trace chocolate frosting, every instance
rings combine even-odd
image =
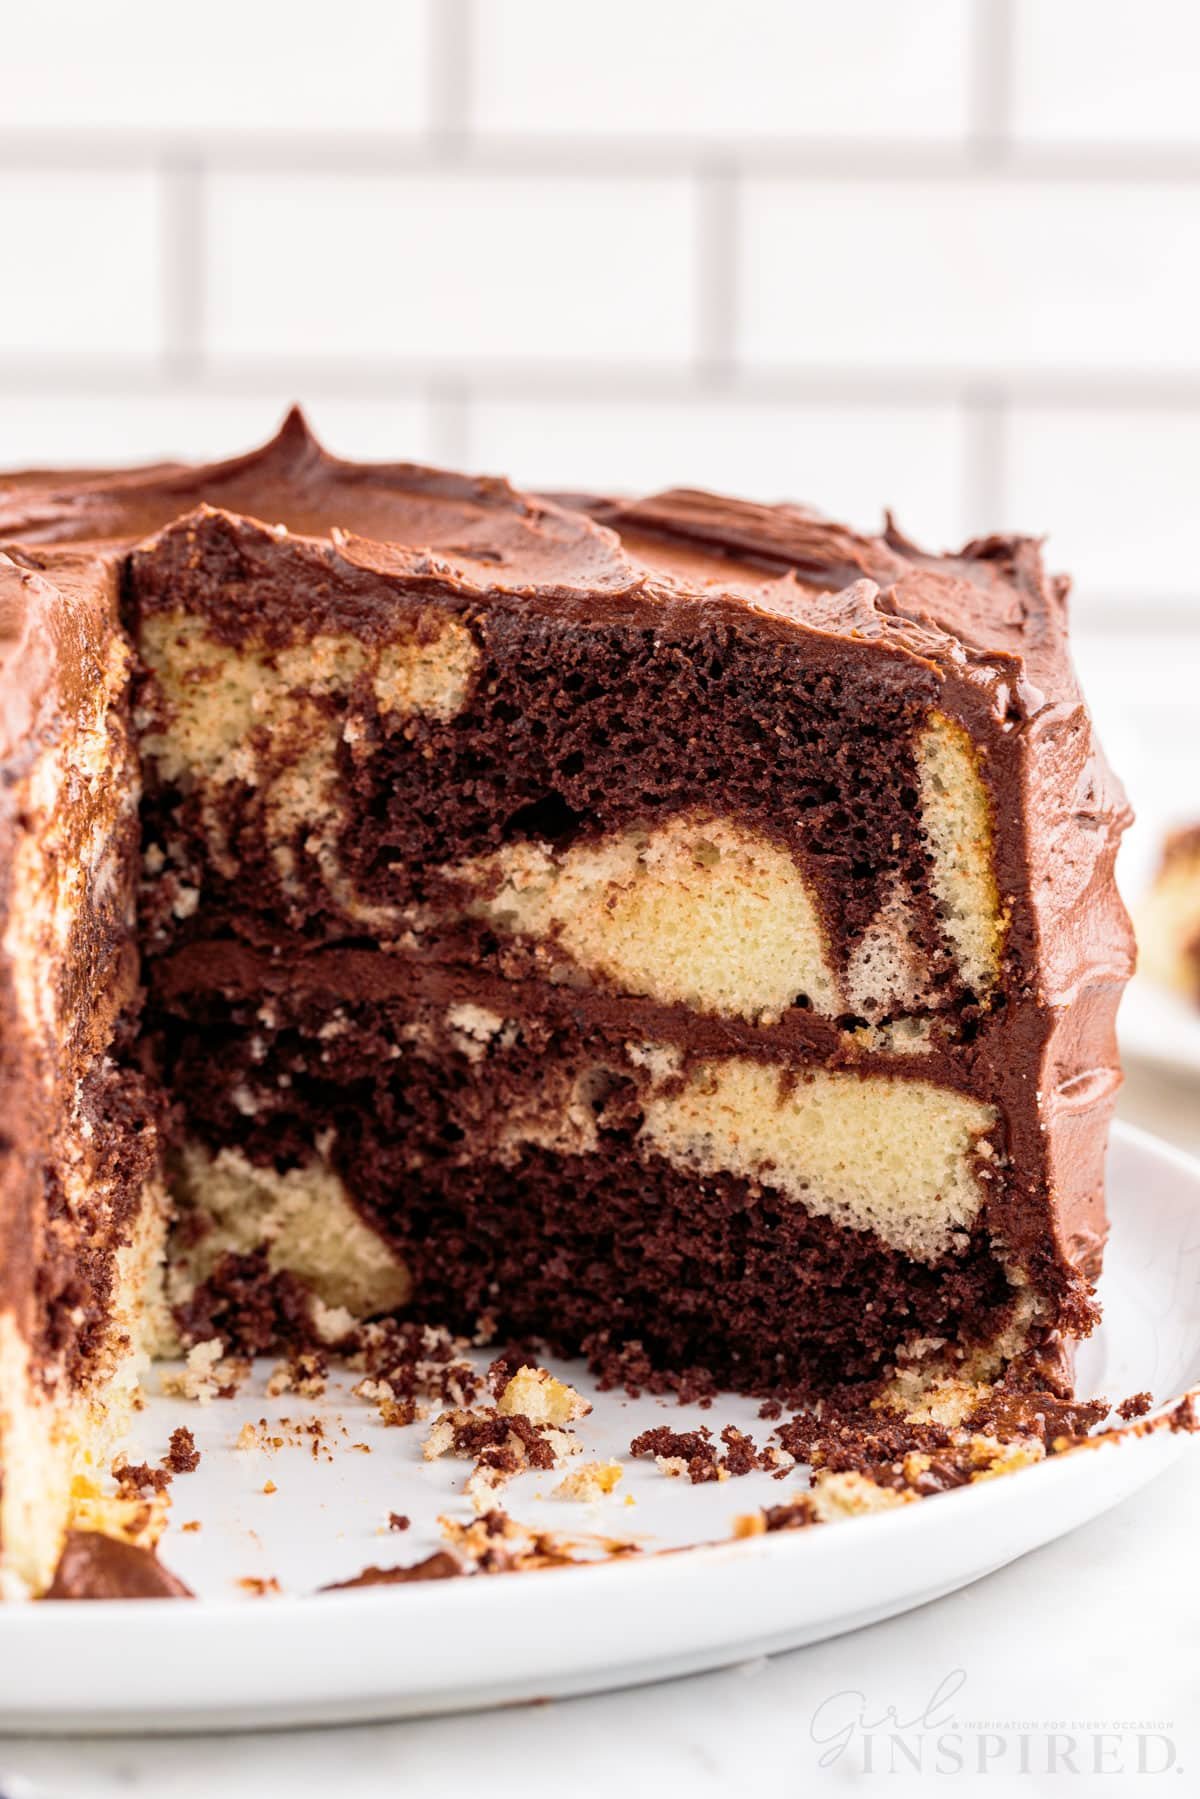
[[[385,1568],[374,1565],[366,1567],[357,1576],[324,1586],[318,1591],[329,1592],[412,1583],[461,1577],[464,1572],[462,1565],[446,1551],[437,1551],[415,1564]]]
[[[660,610],[698,602],[750,607],[789,630],[871,641],[976,680],[1000,712],[1029,717],[1048,701],[1078,698],[1066,648],[1065,584],[1044,577],[1037,543],[1013,537],[972,542],[956,557],[927,556],[902,536],[890,520],[883,536],[865,537],[795,505],[762,505],[694,490],[676,490],[635,502],[571,496],[559,501],[522,494],[502,479],[465,477],[412,464],[360,464],[332,457],[314,440],[299,410],[292,411],[271,443],[241,458],[196,467],[169,465],[97,476],[0,476],[0,545],[130,545],[198,511],[218,511],[325,544],[332,562],[404,582],[471,594],[507,594],[603,608]]]
[[[194,1598],[194,1594],[181,1580],[162,1565],[151,1550],[93,1531],[71,1531],[67,1535],[54,1579],[44,1598],[50,1600],[86,1600]]]

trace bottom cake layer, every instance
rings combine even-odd
[[[404,1167],[411,1149],[371,1133],[341,1179],[322,1159],[279,1175],[226,1148],[214,1157],[192,1144],[180,1160],[177,1190],[186,1208],[174,1275],[177,1316],[187,1342],[220,1338],[225,1347],[255,1354],[307,1336],[315,1329],[305,1287],[323,1301],[315,1334],[337,1334],[330,1321],[394,1311],[488,1340],[540,1339],[562,1354],[584,1353],[610,1378],[650,1380],[662,1373],[746,1392],[822,1393],[884,1376],[901,1356],[948,1343],[981,1349],[1007,1337],[1017,1316],[1017,1297],[981,1232],[958,1254],[927,1266],[731,1176],[692,1178],[658,1158],[527,1150],[515,1164],[434,1165],[415,1183]],[[379,1230],[363,1231],[349,1183]]]
[[[173,1186],[183,1216],[172,1249],[172,1296],[185,1340],[222,1339],[227,1349],[263,1351],[313,1328],[305,1291],[354,1318],[396,1312],[492,1338],[540,1338],[562,1353],[584,1352],[615,1378],[635,1367],[747,1390],[817,1394],[886,1378],[896,1363],[986,1349],[1060,1322],[995,1250],[987,1211],[1005,1175],[992,1108],[917,1076],[781,1065],[738,1054],[689,1058],[668,1041],[632,1041],[567,991],[553,1002],[559,1013],[507,1019],[477,1003],[416,1003],[413,998],[338,1002],[275,968],[272,992],[256,991],[239,991],[176,994],[161,1039],[170,1089],[185,1100],[187,1139],[176,1152]]]

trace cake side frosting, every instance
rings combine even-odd
[[[0,1577],[36,1588],[50,1578],[70,1513],[72,1483],[89,1471],[105,1472],[134,1396],[142,1354],[145,1295],[164,1241],[165,1195],[157,1171],[154,1103],[131,1054],[139,982],[132,933],[139,780],[127,706],[131,650],[117,623],[114,560],[20,553],[0,558],[0,616],[8,622],[0,672],[4,737],[0,753],[0,1070],[5,1102],[0,1171]]]

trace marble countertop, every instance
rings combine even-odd
[[[687,1792],[691,1795],[749,1792],[768,1782],[781,1794],[853,1788],[898,1795],[967,1781],[986,1793],[1117,1794],[1162,1771],[1170,1792],[1195,1791],[1200,1780],[1200,1583],[1195,1570],[1195,1520],[1200,1514],[1199,1446],[1146,1490],[1096,1522],[955,1594],[894,1620],[801,1650],[702,1676],[599,1697],[388,1726],[151,1740],[0,1741],[0,1794],[5,1799],[97,1799],[144,1793],[158,1799],[212,1799],[213,1792],[264,1799],[333,1793],[340,1799],[439,1799],[473,1790],[493,1799]],[[1124,1117],[1200,1153],[1200,1098],[1194,1085],[1134,1069],[1123,1096]]]

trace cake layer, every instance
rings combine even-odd
[[[405,1315],[502,1340],[542,1338],[564,1354],[582,1351],[619,1379],[632,1354],[645,1372],[704,1369],[716,1384],[746,1391],[820,1394],[835,1386],[881,1379],[905,1345],[918,1361],[931,1340],[987,1350],[1006,1340],[1018,1299],[981,1236],[941,1264],[918,1263],[729,1175],[700,1181],[669,1163],[631,1157],[623,1143],[577,1155],[529,1145],[515,1161],[446,1164],[433,1155],[420,1182],[413,1179],[400,1143],[382,1135],[372,1138],[373,1177],[365,1156],[344,1178],[374,1191],[396,1219],[387,1241],[414,1284]],[[190,1341],[209,1339],[261,1351],[329,1325],[299,1305],[268,1242],[262,1256],[229,1255],[215,1261],[193,1293],[176,1283],[180,1319]],[[211,1171],[194,1149],[189,1160],[189,1191],[204,1194],[213,1176],[228,1196],[240,1179],[249,1203],[259,1187],[255,1166],[225,1147]],[[321,1162],[301,1164],[296,1178],[329,1195],[328,1168]],[[344,1201],[332,1202],[329,1237],[335,1241]],[[186,1277],[189,1263],[183,1252],[176,1265]]]
[[[218,1067],[207,1072],[192,1063],[204,1053],[186,1030],[184,1060],[171,1059],[173,1078],[182,1089],[200,1081],[216,1111],[212,1140],[240,1141],[242,1120],[292,1118],[296,1082],[326,1081],[329,1067],[347,1068],[347,1037],[355,1038],[354,1083],[372,1082],[372,1104],[401,1114],[414,1059],[439,1040],[448,1070],[478,1068],[479,1081],[504,1085],[504,1099],[477,1092],[473,1081],[458,1095],[448,1072],[447,1119],[469,1144],[463,1158],[504,1160],[527,1143],[592,1150],[597,1144],[593,1113],[615,1084],[637,1098],[638,1120],[630,1141],[637,1154],[653,1154],[689,1173],[738,1173],[850,1228],[869,1231],[916,1259],[938,1259],[975,1221],[1000,1170],[993,1141],[996,1111],[961,1093],[900,1073],[828,1070],[818,1063],[778,1064],[736,1056],[690,1062],[671,1045],[630,1041],[578,1017],[554,1032],[544,1016],[505,1018],[479,1005],[457,1005],[441,1013],[397,1007],[340,1008],[310,1027],[310,1038],[284,1050],[259,1016],[242,1035],[226,1035],[207,1008],[203,1036],[222,1050]],[[322,1103],[330,1110],[347,1103],[332,1084]],[[540,1076],[517,1077],[531,1059],[544,1058]],[[329,1126],[323,1115],[313,1128],[317,1135]],[[258,1009],[276,1018],[278,1005]],[[202,1116],[194,1099],[189,1116]]]
[[[1086,1286],[1102,1237],[1093,1208],[1102,1193],[1102,1163],[1091,1150],[1097,1121],[1115,1097],[1111,1078],[1079,1078],[1080,1044],[1065,1027],[1050,1040],[1054,1058],[1046,1066],[1059,1134],[1078,1133],[1070,1146],[1075,1205],[1050,1211],[1039,1200],[1011,1114],[1020,1079],[1009,1067],[1010,1028],[1004,1008],[964,1044],[957,1035],[843,1028],[801,1009],[766,1027],[553,980],[528,961],[490,958],[470,939],[451,962],[439,965],[417,951],[250,949],[230,941],[192,944],[154,963],[155,1016],[167,1044],[187,1044],[197,1067],[168,1075],[196,1112],[199,1084],[220,1089],[219,1128],[241,1144],[252,1112],[272,1116],[302,1070],[317,1076],[341,1063],[351,1022],[370,1017],[374,1062],[355,1063],[353,1081],[371,1083],[370,1105],[384,1104],[373,1084],[399,1078],[395,1064],[421,1034],[439,1033],[474,1065],[502,1051],[516,1019],[549,1042],[593,1044],[592,1061],[610,1061],[646,1088],[665,1079],[673,1108],[653,1113],[663,1133],[691,1139],[690,1167],[702,1134],[724,1140],[725,1165],[736,1171],[738,1139],[757,1143],[760,1159],[780,1158],[779,1132],[763,1123],[802,1076],[837,1093],[857,1079],[867,1094],[897,1093],[894,1109],[876,1109],[875,1145],[881,1159],[896,1155],[895,1191],[930,1196],[924,1230],[949,1229],[963,1184],[939,1160],[939,1127],[971,1144],[972,1176],[989,1189],[988,1219],[1006,1261],[1080,1329],[1089,1315]],[[281,1051],[269,1032],[282,1018],[295,1020],[317,1051],[279,1065]],[[800,1140],[827,1129],[817,1104],[783,1111]],[[199,1067],[211,1028],[237,1026],[208,1076]],[[721,1130],[728,1084],[744,1095],[748,1120]],[[1069,1024],[1088,1044],[1095,1024],[1076,1011]],[[692,1114],[707,1105],[712,1128],[697,1132]],[[845,1152],[862,1160],[864,1142],[849,1138]],[[890,1205],[883,1186],[871,1188],[880,1206]]]
[[[968,739],[938,712],[934,671],[844,647],[837,663],[818,637],[800,646],[708,607],[702,617],[636,596],[586,629],[530,599],[481,607],[417,599],[404,583],[307,544],[282,544],[248,523],[207,515],[178,525],[133,558],[135,625],[146,671],[138,703],[152,783],[144,815],[156,899],[179,887],[169,918],[155,918],[156,942],[227,929],[252,939],[282,914],[293,928],[324,940],[437,928],[430,914],[476,904],[475,888],[538,885],[529,860],[548,841],[569,865],[518,929],[572,936],[555,903],[593,913],[587,882],[624,883],[656,859],[668,902],[681,902],[675,873],[693,838],[703,859],[690,883],[726,932],[738,933],[733,890],[753,929],[780,905],[779,936],[802,939],[766,984],[716,993],[717,1008],[754,1012],[808,1000],[833,1013],[890,1010],[899,998],[935,1006],[970,987],[954,956],[953,906],[975,914],[963,927],[996,948],[1002,933],[981,779]],[[320,587],[328,614],[343,606],[342,630],[310,631],[306,609],[287,622],[264,621],[271,594],[284,582]],[[929,867],[974,828],[985,877],[948,903],[947,872],[935,890]],[[959,747],[960,788],[928,773],[930,745],[944,733]],[[207,570],[223,556],[238,572],[216,597]],[[725,860],[695,820],[739,836]],[[978,952],[966,961],[971,979],[994,982],[998,956],[984,968]],[[387,686],[385,671],[420,664],[423,679]],[[764,745],[770,745],[771,783],[762,781]]]
[[[254,1332],[288,1331],[297,1303],[272,1292],[266,1274],[295,1273],[327,1306],[386,1312],[405,1291],[407,1310],[473,1329],[488,1314],[501,1332],[538,1333],[573,1351],[601,1332],[614,1354],[626,1337],[672,1350],[720,1375],[768,1384],[773,1340],[796,1388],[825,1381],[839,1357],[858,1379],[881,1372],[904,1348],[929,1337],[985,1345],[1009,1327],[1021,1280],[991,1246],[1008,1172],[994,1142],[995,1114],[968,1096],[920,1077],[923,1060],[873,1057],[866,1069],[710,1054],[624,1036],[623,1002],[610,1001],[605,1015],[563,989],[508,990],[529,1012],[504,1016],[485,1003],[418,995],[335,1003],[329,989],[236,950],[218,991],[190,985],[178,966],[161,1047],[169,1084],[189,1100],[175,1191],[194,1216],[174,1257],[202,1298],[174,1289],[190,1334],[238,1332],[242,1310],[260,1308]],[[324,1268],[297,1241],[295,1218],[315,1237],[326,1218]],[[392,1252],[392,1265],[363,1248],[363,1224]],[[568,1318],[550,1297],[573,1294]]]

